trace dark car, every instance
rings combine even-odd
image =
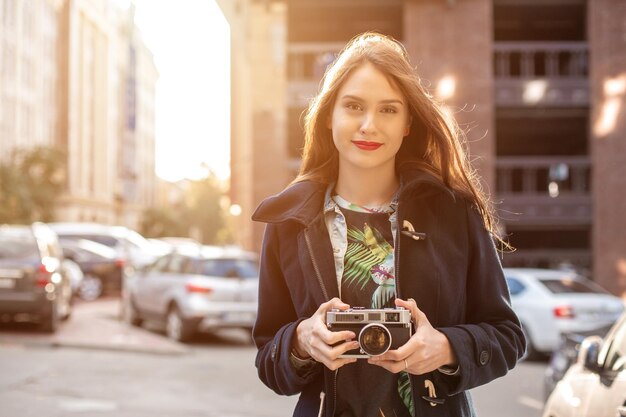
[[[569,333],[565,333],[561,335],[557,349],[554,350],[550,357],[549,365],[546,369],[544,376],[544,399],[546,400],[554,389],[556,385],[563,377],[571,365],[576,362],[579,353],[580,347],[585,338],[592,336],[597,336],[604,337],[612,326],[606,326],[601,328],[585,332]]]
[[[87,239],[60,239],[60,243],[65,257],[77,263],[80,267],[84,275],[84,277],[77,291],[78,296],[82,299],[88,301],[95,300],[104,294],[113,295],[119,295],[121,290],[124,275],[126,267],[126,263],[122,256],[115,250],[109,247]]]
[[[39,322],[42,330],[48,332],[56,331],[60,320],[68,318],[71,313],[71,301],[72,291],[70,279],[63,272],[62,266],[63,256],[57,237],[51,229],[41,222],[30,225],[0,225],[0,315],[19,321],[26,320]]]

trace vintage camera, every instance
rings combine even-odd
[[[359,344],[359,348],[348,351],[338,357],[343,358],[366,358],[381,355],[391,349],[397,349],[410,339],[412,332],[410,312],[402,307],[379,309],[367,309],[358,307],[345,310],[333,309],[327,312],[326,321],[328,329],[332,331],[341,331],[350,330],[356,334]]]

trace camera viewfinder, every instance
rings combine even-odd
[[[385,315],[385,321],[388,322],[398,322],[400,321],[400,317],[399,313],[395,312],[386,312]]]

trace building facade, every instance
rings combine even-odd
[[[626,112],[626,2],[613,0],[217,0],[231,25],[232,57],[232,201],[242,206],[245,219],[263,198],[280,190],[296,176],[303,140],[301,116],[318,87],[326,66],[349,39],[361,32],[374,29],[403,41],[425,85],[455,116],[467,135],[469,152],[500,217],[500,228],[517,251],[502,255],[505,266],[576,267],[613,292],[626,295],[626,182]],[[250,223],[245,226],[243,243],[249,248],[259,250],[263,228]]]
[[[143,42],[134,22],[134,8],[122,8],[110,0],[47,0],[43,1],[3,0],[2,5],[2,62],[0,126],[2,155],[8,155],[12,149],[27,149],[38,145],[53,146],[64,150],[67,154],[66,191],[61,200],[55,217],[61,221],[87,221],[138,227],[143,208],[153,206],[156,200],[154,105],[156,83],[158,76],[152,55]]]
[[[56,135],[58,114],[56,105],[58,70],[56,55],[59,36],[58,17],[63,2],[59,0],[48,0],[36,2],[11,0],[5,0],[0,7],[0,159],[9,158],[12,149],[36,146],[49,146],[54,144]]]

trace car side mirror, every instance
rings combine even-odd
[[[600,351],[602,346],[603,341],[601,337],[597,336],[592,336],[585,338],[581,345],[578,357],[578,363],[582,365],[584,369],[588,370],[594,373],[600,374],[602,369],[602,365],[598,363]]]

